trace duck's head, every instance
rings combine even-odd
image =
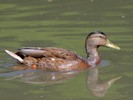
[[[120,47],[117,46],[112,43],[108,40],[106,35],[104,35],[106,34],[100,31],[93,31],[95,32],[91,32],[87,37],[86,42],[86,49],[90,47],[94,48],[98,48],[100,46],[105,46],[110,48],[114,48],[115,49],[120,50]]]

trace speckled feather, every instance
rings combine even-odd
[[[84,59],[80,59],[82,58],[78,56],[73,52],[72,51],[60,48],[51,47],[41,48],[36,48],[30,47],[32,48],[23,48],[19,49],[19,50],[16,54],[21,57],[23,56],[24,60],[23,58],[24,62],[23,63],[28,66],[36,65],[37,67],[37,68],[53,70],[55,71],[56,69],[56,71],[61,70],[68,70],[81,69],[85,69],[89,67],[87,63],[87,62],[84,61]],[[37,58],[36,54],[38,54],[39,51],[39,55]],[[32,50],[32,54],[31,52]]]

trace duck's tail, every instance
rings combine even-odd
[[[11,51],[7,50],[5,50],[5,52],[15,59],[19,61],[21,63],[23,63],[23,59],[16,54]]]

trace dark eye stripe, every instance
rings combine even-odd
[[[106,38],[101,36],[98,37],[102,38],[106,40]]]
[[[105,37],[99,36],[100,38],[104,38]]]
[[[99,37],[106,40],[106,38],[101,36],[94,36],[95,39],[95,37],[99,38]]]

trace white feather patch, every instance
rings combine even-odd
[[[22,63],[23,61],[23,59],[14,53],[8,50],[6,50],[4,51],[12,57],[16,59]]]

